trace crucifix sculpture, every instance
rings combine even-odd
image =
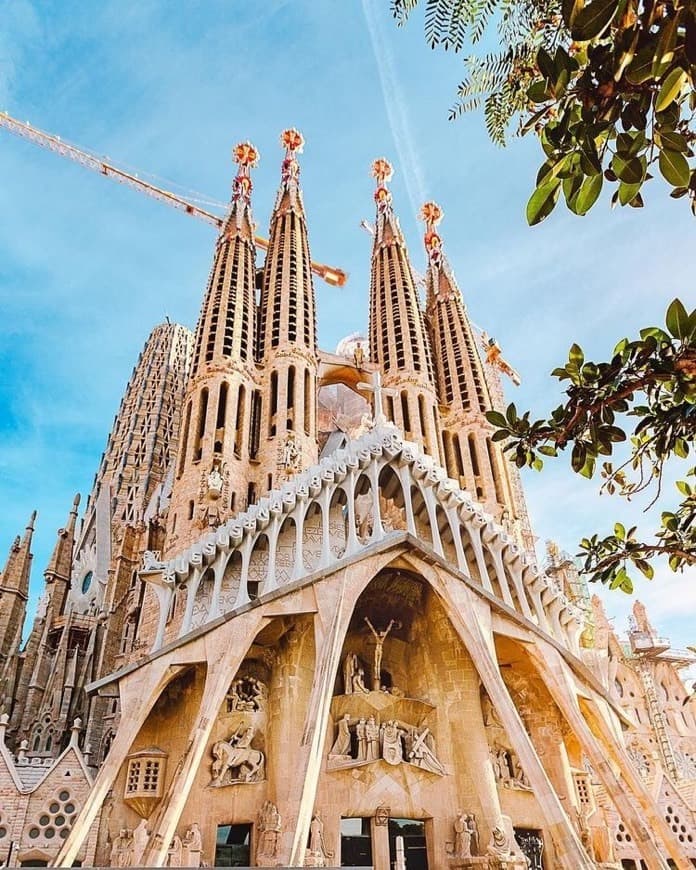
[[[382,387],[382,376],[379,370],[373,373],[371,383],[361,382],[356,385],[358,389],[365,390],[373,394],[373,421],[375,426],[384,425],[387,421],[383,406],[383,395],[394,395],[396,391]]]

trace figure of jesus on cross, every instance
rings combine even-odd
[[[386,628],[381,631],[377,631],[368,617],[364,617],[365,621],[375,638],[376,644],[375,648],[374,661],[373,680],[372,687],[373,691],[379,691],[381,688],[381,667],[384,641],[394,625],[396,624],[394,619],[391,620]]]

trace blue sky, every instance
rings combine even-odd
[[[683,202],[671,201],[658,180],[647,186],[645,210],[609,210],[606,197],[582,220],[561,209],[538,228],[528,229],[523,212],[540,159],[535,140],[514,141],[505,151],[490,144],[479,115],[451,123],[446,118],[462,71],[459,58],[426,48],[419,14],[404,30],[394,27],[387,0],[277,0],[251,5],[238,0],[106,2],[0,0],[0,109],[144,173],[226,202],[233,173],[230,152],[237,140],[252,139],[262,154],[255,176],[254,214],[264,233],[279,176],[281,129],[296,125],[306,137],[302,174],[313,258],[347,269],[351,279],[343,290],[317,285],[320,343],[329,350],[348,332],[366,329],[370,239],[358,224],[373,217],[371,159],[384,155],[395,163],[394,197],[416,268],[424,269],[421,232],[414,213],[423,198],[435,198],[446,211],[441,232],[473,320],[496,337],[523,378],[523,387],[507,391],[518,405],[542,413],[558,404],[560,392],[548,374],[575,340],[592,356],[604,358],[619,337],[660,321],[675,294],[694,305],[694,222]],[[39,510],[32,592],[39,594],[44,566],[75,492],[88,493],[121,393],[147,334],[165,315],[191,326],[195,323],[215,243],[213,229],[0,130],[0,559],[34,507]],[[540,541],[552,537],[573,553],[580,535],[609,529],[615,519],[640,518],[640,510],[597,495],[597,484],[578,479],[560,461],[526,478],[530,511]],[[679,646],[695,642],[696,577],[660,571],[654,583],[639,583],[638,592],[661,629]],[[614,592],[604,596],[621,627],[632,600]]]

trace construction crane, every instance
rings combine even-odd
[[[136,175],[125,171],[99,157],[65,142],[60,137],[49,134],[25,122],[21,122],[5,112],[0,112],[0,126],[12,133],[28,140],[61,156],[72,160],[90,169],[192,216],[205,221],[221,230],[226,218],[208,211],[180,196],[141,179]],[[348,276],[343,270],[320,263],[311,261],[312,272],[332,286],[344,287]],[[255,239],[256,246],[265,251],[269,248],[269,240],[257,235]]]

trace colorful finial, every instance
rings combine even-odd
[[[239,165],[239,171],[233,182],[233,188],[232,197],[235,202],[241,199],[250,204],[251,191],[253,186],[250,175],[250,170],[258,165],[259,157],[259,152],[253,144],[247,141],[236,145],[233,151],[233,161]]]
[[[304,143],[304,139],[301,133],[295,128],[288,128],[282,132],[280,139],[281,144],[286,153],[281,168],[281,176],[283,184],[286,190],[292,181],[296,185],[299,179],[300,167],[295,155],[303,151]]]
[[[382,187],[389,181],[390,181],[393,175],[393,167],[386,158],[376,158],[371,165],[371,174],[377,181],[378,186]]]
[[[280,139],[281,144],[288,153],[302,153],[304,146],[304,136],[295,128],[288,128],[282,132]]]
[[[374,194],[374,198],[378,209],[381,213],[390,206],[392,198],[390,192],[385,184],[392,179],[393,173],[393,167],[386,158],[378,158],[372,162],[371,173],[377,182],[377,187]]]
[[[440,264],[442,253],[442,244],[439,235],[435,232],[435,228],[441,220],[443,216],[443,212],[440,206],[436,203],[431,201],[424,204],[421,208],[419,215],[426,225],[426,231],[424,237],[424,241],[427,254],[432,265],[436,266]]]

